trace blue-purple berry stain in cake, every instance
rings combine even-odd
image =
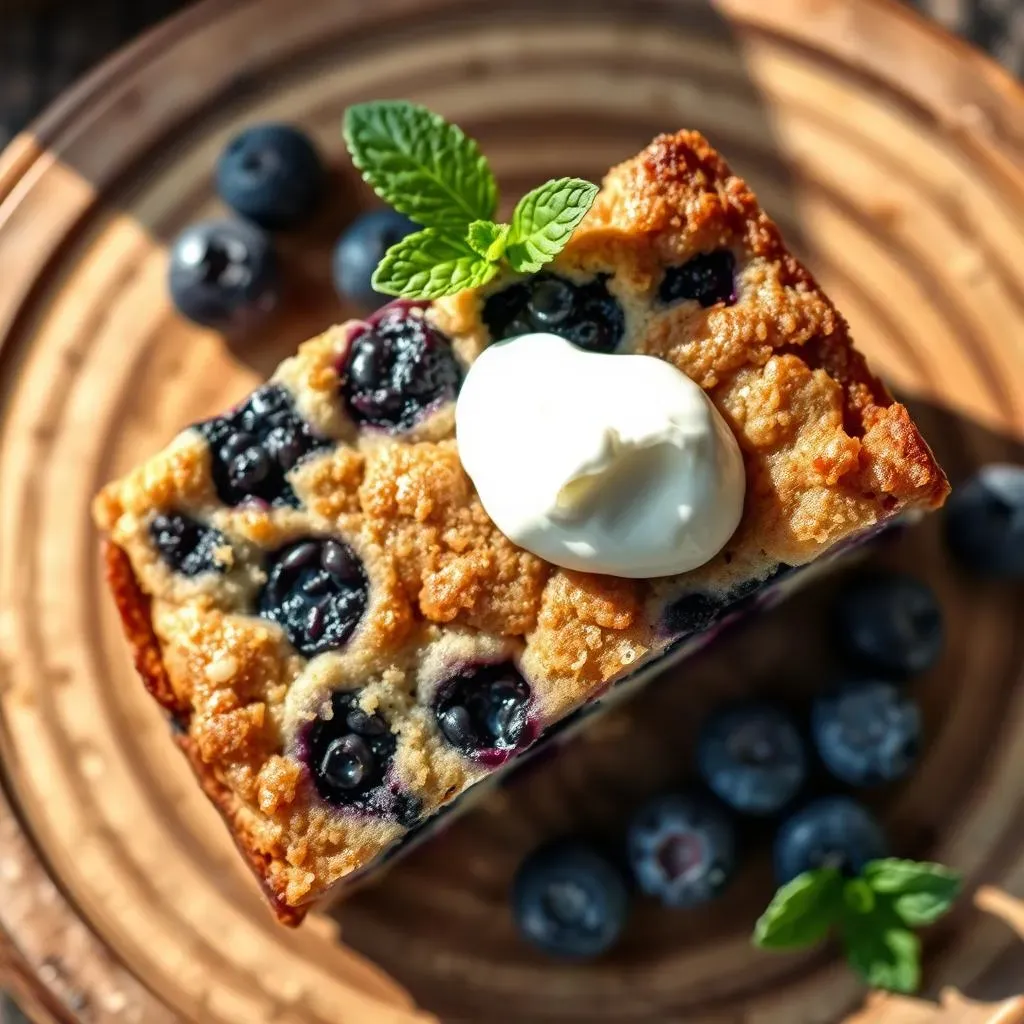
[[[544,271],[510,285],[488,297],[484,303],[483,318],[493,340],[500,340],[537,332],[548,332],[566,339],[580,348],[594,352],[612,352],[620,345],[625,329],[625,319],[621,305],[608,290],[606,275],[600,275],[587,283],[577,283]]]
[[[341,393],[349,414],[358,425],[376,426],[395,432],[407,430],[444,403],[453,401],[458,393],[462,372],[448,339],[422,315],[422,310],[397,304],[357,331],[352,338],[342,371]]]
[[[719,304],[732,305],[737,299],[735,279],[735,259],[731,251],[723,249],[696,255],[682,265],[668,268],[660,285],[658,295],[661,302],[672,303],[683,301],[697,301],[704,309]]]
[[[272,555],[267,570],[267,580],[259,596],[258,605],[259,615],[276,623],[283,629],[294,647],[304,656],[309,657],[343,647],[359,624],[367,608],[369,584],[361,562],[347,545],[335,538],[308,538],[291,544]]]
[[[206,440],[210,448],[212,474],[218,495],[226,505],[236,506],[252,499],[273,506],[298,507],[299,502],[287,479],[287,474],[307,455],[330,445],[331,441],[317,436],[295,411],[293,400],[285,388],[271,384],[258,389],[235,411],[197,424],[195,428]]]
[[[707,594],[700,592],[693,592],[679,596],[667,606],[664,615],[664,629],[676,641],[684,640],[709,628],[724,611],[724,606],[722,602]]]
[[[332,696],[328,705],[309,726],[304,739],[307,763],[317,792],[322,799],[336,806],[351,807],[383,817],[394,818],[407,827],[414,823],[420,807],[419,800],[401,792],[387,781],[397,744],[389,723],[379,711],[367,712],[359,704],[359,691],[337,691]]]
[[[471,666],[440,684],[434,702],[434,714],[438,728],[449,744],[464,754],[504,760],[526,739],[529,729],[528,716],[531,691],[529,686],[512,664],[506,663]]]
[[[230,546],[228,540],[221,532],[181,513],[157,514],[150,523],[149,530],[150,539],[165,563],[176,572],[188,577],[194,577],[208,572],[223,573],[230,567],[217,555]]]

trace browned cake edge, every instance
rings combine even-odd
[[[596,202],[565,252],[598,252],[621,232],[644,235],[651,244],[674,252],[680,233],[679,213],[684,210],[688,251],[720,246],[723,232],[741,243],[747,251],[777,265],[790,286],[821,298],[835,319],[830,330],[816,333],[800,345],[785,343],[774,348],[774,355],[794,355],[812,370],[822,370],[842,388],[844,427],[852,437],[862,437],[874,427],[883,434],[875,443],[892,457],[890,469],[893,500],[887,514],[912,508],[937,509],[949,494],[949,482],[905,406],[898,402],[881,379],[872,372],[864,355],[854,347],[849,325],[810,270],[789,249],[779,227],[764,210],[746,180],[736,175],[719,151],[700,132],[684,130],[659,135],[640,153],[608,171]]]
[[[291,906],[275,892],[271,881],[270,866],[272,858],[258,847],[240,819],[240,803],[237,796],[200,757],[197,745],[185,732],[190,708],[179,700],[170,683],[159,642],[151,621],[151,600],[141,588],[126,552],[114,543],[105,540],[102,549],[106,578],[122,621],[124,633],[133,654],[134,665],[147,690],[182,728],[176,730],[175,740],[187,759],[197,780],[207,797],[219,812],[238,849],[255,876],[263,894],[280,923],[293,927],[300,925],[309,908]]]
[[[643,232],[652,246],[660,235],[668,246],[678,233],[678,211],[686,208],[686,197],[697,196],[702,205],[694,211],[696,230],[721,242],[722,218],[740,221],[725,234],[746,238],[745,246],[752,252],[781,266],[794,289],[818,295],[832,314],[830,330],[814,334],[798,346],[783,344],[775,347],[775,355],[793,355],[811,369],[821,370],[842,388],[843,419],[851,437],[873,434],[873,451],[885,453],[883,477],[850,480],[850,487],[879,489],[878,523],[902,513],[939,507],[948,491],[946,479],[905,407],[895,402],[882,382],[871,371],[861,353],[852,347],[845,321],[824,296],[811,274],[789,253],[776,226],[760,208],[744,182],[733,176],[720,156],[698,134],[684,132],[660,137],[637,157],[611,172],[605,186],[609,207],[603,219],[600,206],[575,242],[575,250],[601,253],[606,246],[631,245],[629,231],[624,238],[617,222],[626,207],[615,201],[616,189],[624,189],[635,201],[628,225],[631,233]],[[151,617],[151,603],[135,574],[127,553],[112,541],[105,548],[108,578],[139,673],[149,691],[186,733],[192,708],[176,694]],[[186,735],[176,737],[207,796],[219,810],[279,920],[292,926],[302,921],[306,910],[285,903],[281,860],[273,856],[255,834],[242,801],[215,767],[202,759],[195,741]],[[661,203],[663,191],[683,188],[683,198],[673,205]],[[455,335],[480,327],[475,306],[468,327],[456,325]],[[625,173],[626,180],[617,184],[612,179]],[[645,180],[632,182],[634,173]]]

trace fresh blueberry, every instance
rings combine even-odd
[[[228,567],[217,559],[217,550],[230,546],[227,538],[219,531],[182,514],[158,514],[150,523],[149,534],[152,542],[165,562],[174,570],[188,577],[193,577],[206,572],[223,573]]]
[[[695,256],[682,265],[668,268],[659,288],[659,299],[666,303],[684,300],[697,301],[704,309],[720,303],[730,305],[736,302],[735,269],[735,259],[731,251],[723,249]]]
[[[835,622],[838,641],[852,659],[867,668],[886,674],[908,676],[923,672],[935,664],[942,651],[944,636],[942,612],[935,595],[928,585],[912,577],[897,573],[884,573],[861,578],[844,589],[836,605]]]
[[[330,441],[315,436],[307,424],[298,417],[289,391],[278,385],[264,385],[231,413],[197,424],[195,428],[206,440],[210,448],[212,473],[218,496],[226,505],[235,506],[249,499],[257,499],[273,505],[298,507],[298,501],[286,478],[288,473],[306,454],[330,445]]]
[[[806,779],[807,759],[804,741],[793,719],[781,709],[765,703],[754,702],[723,709],[706,720],[699,736],[697,754],[699,771],[709,788],[728,805],[738,812],[758,816],[769,816],[777,813],[794,799]]]
[[[584,284],[574,283],[552,274],[543,272],[516,283],[488,297],[484,305],[483,318],[494,341],[534,332],[549,332],[564,338],[581,348],[596,352],[612,352],[621,343],[625,327],[624,314],[619,303],[610,293],[607,286],[607,275],[601,275]]]
[[[513,750],[522,738],[526,729],[531,688],[510,663],[493,665],[481,665],[467,670],[442,684],[435,699],[434,712],[438,727],[449,743],[464,753],[473,754],[489,751]]]
[[[350,414],[356,422],[400,430],[411,428],[428,410],[443,402],[455,400],[461,380],[461,373],[448,339],[424,318],[421,311],[397,307],[385,313],[352,340],[342,379],[342,394]]]
[[[324,191],[326,175],[319,153],[309,137],[295,127],[284,124],[264,124],[248,128],[232,139],[221,155],[216,169],[216,189],[222,200],[243,217],[271,230],[296,228],[307,220],[314,211]]]
[[[395,738],[387,721],[377,712],[370,714],[359,708],[357,691],[338,691],[331,696],[330,717],[318,717],[309,728],[306,738],[308,763],[317,792],[324,800],[336,805],[354,806],[362,810],[397,819],[403,824],[413,823],[422,805],[418,799],[407,794],[394,792],[383,783],[396,749]]]
[[[539,849],[526,858],[516,873],[512,889],[512,909],[518,929],[531,944],[552,955],[578,959],[595,957],[609,950],[615,943],[623,930],[628,910],[628,895],[622,878],[609,861],[589,846],[579,841],[563,841]]]
[[[832,867],[849,876],[858,875],[867,862],[887,856],[887,844],[881,825],[869,811],[854,800],[844,797],[825,797],[812,802],[784,822],[777,833],[774,846],[775,871],[779,885],[785,884],[804,872],[824,867]]]
[[[900,687],[888,682],[867,680],[846,683],[831,692],[819,696],[814,702],[812,714],[812,731],[817,749],[827,769],[840,780],[854,786],[871,786],[899,779],[907,775],[917,760],[921,739],[921,718],[918,706]]]
[[[309,657],[342,647],[349,638],[364,614],[368,603],[368,582],[361,563],[346,545],[335,539],[310,538],[290,544],[272,556],[266,583],[259,596],[258,608],[260,616],[275,622],[283,628],[294,647],[304,656]]]
[[[706,798],[694,795],[671,795],[654,799],[640,808],[631,821],[628,832],[628,853],[632,870],[641,889],[670,907],[691,907],[707,902],[718,896],[732,878],[736,867],[736,840],[734,826],[727,814]]]
[[[169,266],[169,288],[174,305],[180,314],[197,324],[224,331],[239,331],[253,327],[276,306],[279,295],[279,276],[276,256],[269,237],[256,226],[235,220],[211,220],[189,226],[172,242]]]
[[[337,241],[333,257],[333,276],[336,289],[341,298],[367,310],[374,310],[391,298],[374,290],[371,283],[372,275],[388,249],[406,236],[418,230],[418,226],[402,214],[389,209],[368,212],[355,219]]]
[[[976,475],[954,491],[947,506],[945,524],[947,541],[953,553],[967,567],[980,575],[997,579],[1024,580],[1024,467],[1008,464],[991,464],[978,471]]]

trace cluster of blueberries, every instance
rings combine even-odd
[[[199,222],[184,229],[171,246],[169,281],[172,298],[180,314],[201,325],[232,332],[248,330],[275,308],[279,297],[280,273],[271,232],[300,230],[314,217],[326,190],[329,175],[314,142],[298,128],[284,124],[259,124],[246,129],[228,143],[216,166],[217,195],[238,216]],[[483,315],[495,340],[534,331],[550,330],[591,351],[610,352],[617,347],[624,333],[624,313],[601,276],[580,285],[544,272],[490,297]],[[386,250],[419,227],[405,216],[390,209],[378,209],[357,216],[337,240],[333,258],[333,278],[339,297],[365,313],[376,309],[389,299],[372,288],[371,277]],[[668,269],[658,289],[661,303],[695,300],[705,307],[735,301],[735,260],[730,250],[717,250]]]
[[[851,789],[868,789],[906,777],[914,767],[922,745],[921,711],[905,684],[937,663],[943,644],[943,615],[932,589],[921,581],[899,573],[875,573],[858,577],[839,594],[832,617],[835,641],[847,664],[847,675],[814,699],[803,723],[784,706],[760,699],[718,709],[702,724],[696,748],[698,783],[681,792],[655,797],[636,810],[627,827],[624,858],[580,838],[563,839],[534,850],[519,867],[512,888],[512,911],[518,930],[531,944],[554,956],[588,958],[610,950],[624,929],[634,888],[672,908],[694,907],[718,897],[737,871],[740,848],[737,832],[744,818],[774,822],[773,867],[779,886],[808,870],[827,865],[856,876],[868,861],[890,855],[883,828],[871,810],[849,794]],[[955,491],[945,515],[947,544],[961,566],[979,578],[1024,582],[1024,467],[992,464]],[[819,792],[823,778],[832,780],[834,793],[807,798],[810,781]]]
[[[280,625],[296,650],[307,658],[344,647],[364,614],[369,601],[369,585],[363,565],[353,551],[338,538],[308,537],[291,543],[265,558],[267,580],[256,599],[254,613]],[[320,797],[331,803],[398,820],[407,827],[417,822],[420,810],[418,798],[401,791],[398,782],[388,776],[396,745],[390,722],[381,713],[367,714],[357,706],[358,690],[335,693],[333,716],[313,723],[304,739],[305,756]],[[466,756],[498,763],[510,757],[526,736],[531,688],[510,662],[494,664],[463,666],[439,686],[432,708],[438,728],[449,744]],[[156,516],[150,525],[150,540],[164,561],[177,572],[188,577],[224,570],[216,552],[231,543],[223,533],[178,512]]]
[[[299,229],[313,217],[327,189],[327,170],[316,147],[306,134],[287,124],[267,124],[250,127],[231,140],[218,159],[215,178],[217,195],[238,216],[204,221],[189,225],[173,242],[170,254],[169,281],[171,297],[180,314],[197,323],[220,330],[237,332],[254,326],[277,306],[280,287],[280,268],[271,232]]]
[[[717,896],[736,872],[738,818],[781,819],[774,838],[775,869],[780,883],[825,862],[856,872],[864,862],[885,854],[885,835],[871,812],[846,794],[822,797],[798,806],[816,762],[843,786],[866,787],[902,778],[914,766],[921,740],[921,712],[902,684],[934,663],[941,649],[943,619],[929,587],[903,575],[864,579],[844,592],[836,610],[837,638],[857,672],[814,700],[806,730],[782,707],[762,701],[722,709],[704,724],[696,751],[701,787],[653,800],[637,811],[626,834],[629,869],[638,889],[672,907],[694,906]],[[172,244],[169,279],[172,298],[182,315],[205,326],[234,331],[254,324],[278,303],[279,270],[271,232],[299,229],[313,217],[327,187],[326,167],[312,140],[293,126],[270,124],[249,127],[229,143],[217,163],[217,192],[238,217],[191,225]],[[456,396],[463,373],[447,339],[427,321],[399,305],[379,312],[352,341],[340,382],[340,398],[356,424],[394,432],[406,430],[431,408]],[[573,839],[542,848],[524,861],[514,883],[513,910],[523,935],[549,953],[590,957],[611,948],[624,926],[629,900],[627,885],[614,863],[591,845]],[[255,612],[280,624],[297,650],[309,657],[345,644],[366,610],[369,584],[357,556],[339,539],[307,538],[269,555],[268,578]],[[299,505],[286,476],[304,457],[329,445],[301,419],[285,389],[267,384],[231,413],[196,425],[210,446],[215,487],[224,504]],[[387,721],[359,710],[352,694],[338,694],[332,720],[315,724],[305,741],[317,790],[327,801],[375,810],[412,826],[419,813],[416,798],[393,791],[386,780],[395,744]],[[624,313],[602,275],[581,284],[544,271],[490,295],[482,317],[495,340],[534,331],[550,331],[592,351],[613,352],[623,339]],[[948,545],[964,566],[985,577],[1024,580],[1024,467],[992,464],[955,491],[946,515]],[[472,756],[508,755],[524,740],[530,690],[512,665],[470,667],[440,688],[434,712],[440,729],[452,746]],[[371,275],[386,250],[417,227],[397,212],[380,209],[355,218],[337,242],[333,263],[336,288],[344,300],[369,313],[388,299],[372,289]],[[153,544],[173,570],[189,576],[223,569],[216,552],[230,542],[218,531],[179,513],[156,516],[149,529]],[[722,248],[668,269],[658,288],[658,302],[696,301],[705,307],[736,302],[734,254]]]
[[[237,331],[251,327],[277,305],[280,285],[280,269],[271,233],[301,229],[316,215],[329,182],[325,164],[313,141],[297,127],[284,124],[261,124],[247,128],[229,142],[218,160],[215,179],[218,196],[238,216],[200,222],[186,228],[172,244],[170,260],[170,291],[176,307],[187,319],[215,329]],[[374,310],[388,298],[372,290],[371,277],[385,250],[418,228],[412,221],[392,210],[376,210],[355,218],[338,240],[333,260],[334,278],[340,297],[362,309]]]

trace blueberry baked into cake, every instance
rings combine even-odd
[[[520,221],[482,228],[472,251],[456,249],[451,280],[438,290],[429,271],[373,317],[342,324],[307,342],[238,407],[188,428],[151,460],[100,492],[93,512],[104,533],[107,573],[141,677],[176,725],[178,740],[283,922],[297,924],[314,901],[361,878],[480,784],[586,714],[707,641],[727,620],[802,576],[804,568],[904,514],[940,506],[948,484],[915,426],[852,347],[846,324],[749,191],[700,134],[665,135],[609,173],[557,255],[537,253]],[[404,254],[439,245],[440,227],[414,235]],[[378,187],[400,210],[429,225],[431,211],[407,209]]]

